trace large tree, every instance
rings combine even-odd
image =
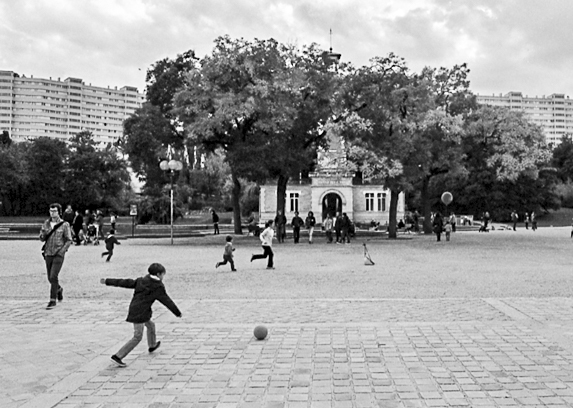
[[[225,153],[225,160],[229,164],[233,186],[232,192],[233,216],[236,234],[241,234],[241,211],[240,207],[241,187],[240,177],[256,179],[265,171],[262,159],[272,141],[274,121],[279,121],[288,116],[288,112],[281,112],[281,117],[275,114],[279,111],[273,107],[272,80],[279,73],[284,72],[285,62],[278,43],[273,40],[255,40],[251,42],[242,39],[236,40],[227,36],[216,39],[212,54],[201,60],[200,66],[189,73],[186,88],[176,96],[177,113],[186,125],[191,143],[199,143],[208,151],[222,149]]]
[[[24,215],[25,207],[25,203],[24,192],[30,179],[27,169],[26,153],[29,146],[28,141],[23,143],[7,144],[0,144],[0,203],[0,214],[8,216],[8,215],[17,216]]]
[[[128,155],[132,170],[136,173],[140,180],[145,182],[144,190],[146,194],[158,194],[166,180],[165,176],[159,166],[160,160],[165,158],[168,145],[181,145],[181,138],[172,121],[163,114],[160,108],[150,103],[146,103],[124,122],[124,139],[122,145],[123,151]]]
[[[420,116],[418,100],[423,99],[424,94],[410,76],[405,60],[391,53],[388,57],[372,59],[370,65],[360,68],[346,78],[346,82],[341,95],[342,114],[345,118],[343,124],[337,128],[348,141],[350,159],[356,163],[366,181],[384,184],[390,191],[389,238],[396,238],[396,213],[399,193],[407,189],[410,183],[408,179],[411,169],[404,166],[404,160],[414,149],[412,142],[412,118]]]
[[[422,188],[423,211],[428,228],[430,211],[427,190],[431,177],[457,169],[461,158],[460,142],[461,132],[461,112],[467,111],[472,101],[466,78],[468,71],[464,64],[451,69],[441,68],[437,70],[426,68],[419,74],[410,74],[403,58],[391,54],[385,58],[374,58],[369,66],[361,68],[348,78],[345,95],[348,111],[352,111],[363,120],[363,126],[356,132],[356,126],[348,126],[345,132],[354,146],[353,157],[365,177],[384,184],[391,192],[390,208],[389,237],[396,238],[396,221],[398,197],[401,192],[406,192],[418,186]]]
[[[267,108],[259,126],[264,137],[264,150],[262,155],[264,166],[270,177],[277,179],[277,209],[284,213],[286,189],[289,179],[298,178],[311,170],[316,161],[318,147],[327,147],[328,135],[326,125],[333,113],[333,96],[340,82],[341,75],[324,62],[323,51],[314,44],[300,48],[292,46],[283,46],[279,47],[283,64],[269,80],[267,85],[270,92],[270,99],[262,101]]]
[[[45,137],[41,137],[31,142],[25,153],[25,158],[29,180],[26,190],[22,193],[26,204],[26,214],[46,214],[49,204],[55,202],[65,202],[66,198],[64,194],[65,188],[64,176],[66,169],[66,159],[69,155],[69,151],[64,141]]]
[[[97,149],[91,132],[84,131],[77,134],[70,139],[69,148],[70,153],[66,161],[65,181],[64,183],[66,203],[73,204],[75,208],[121,208],[123,204],[121,198],[129,187],[129,175],[127,169],[127,164],[118,153],[115,147],[109,146],[103,149]]]
[[[541,206],[551,207],[556,204],[552,198],[552,180],[546,169],[551,159],[551,152],[546,144],[542,130],[536,125],[527,120],[523,112],[503,108],[482,106],[467,117],[464,125],[465,129],[462,142],[463,150],[463,164],[467,171],[465,175],[449,181],[445,184],[456,196],[456,205],[461,211],[479,216],[487,210],[495,218],[504,220],[513,209],[522,212],[535,209]]]

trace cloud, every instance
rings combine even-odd
[[[573,87],[568,70],[573,58],[573,44],[569,39],[569,16],[573,14],[573,2],[566,0],[539,1],[535,0],[440,0],[390,1],[364,0],[358,3],[352,0],[161,0],[17,0],[0,0],[0,13],[3,17],[0,33],[0,68],[41,77],[78,77],[97,85],[133,85],[143,89],[146,69],[156,61],[193,49],[199,57],[209,54],[217,37],[223,35],[250,40],[273,38],[280,42],[302,45],[315,42],[325,49],[330,47],[330,28],[333,49],[356,66],[367,64],[370,58],[393,52],[405,58],[412,70],[418,71],[425,66],[447,66],[467,62],[471,70],[472,89],[481,93],[520,91],[531,94],[568,93]]]

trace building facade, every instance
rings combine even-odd
[[[522,110],[532,122],[540,126],[543,130],[547,143],[555,145],[560,143],[561,139],[564,135],[573,135],[573,101],[563,94],[552,94],[548,96],[536,97],[525,96],[520,92],[510,92],[504,95],[477,95],[477,102],[484,105],[505,107],[511,109]]]
[[[125,86],[120,89],[87,85],[80,78],[68,78],[62,81],[58,78],[57,80],[21,76],[12,71],[0,71],[0,131],[8,131],[12,140],[16,142],[43,137],[57,138],[65,140],[82,131],[90,131],[94,136],[94,141],[98,143],[113,143],[123,135],[123,122],[141,106],[145,99],[144,95],[138,92],[137,88]]]
[[[330,137],[330,147],[328,151],[319,152],[316,172],[310,174],[309,179],[302,182],[292,181],[287,186],[285,208],[285,214],[289,224],[296,211],[304,219],[309,211],[313,212],[318,224],[321,224],[328,214],[334,217],[344,212],[356,223],[363,224],[368,224],[372,221],[379,222],[382,226],[389,222],[390,196],[390,191],[380,184],[365,184],[362,179],[354,177],[355,173],[351,171],[345,158],[343,143],[340,139]],[[259,206],[260,221],[275,220],[277,206],[277,184],[267,184],[260,187]],[[405,198],[402,192],[398,198],[397,219],[403,219],[405,212]]]

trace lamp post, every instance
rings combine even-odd
[[[183,166],[181,162],[176,160],[162,160],[159,165],[161,170],[165,171],[169,171],[170,175],[170,227],[171,245],[173,245],[173,200],[174,196],[173,189],[173,178],[174,172],[182,170]]]

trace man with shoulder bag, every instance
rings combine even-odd
[[[63,301],[63,289],[59,284],[59,274],[63,264],[65,254],[72,243],[72,235],[70,225],[61,219],[62,209],[61,204],[55,203],[50,205],[49,211],[51,217],[44,222],[41,229],[39,238],[44,244],[42,248],[42,254],[44,257],[47,273],[48,280],[50,283],[50,300],[47,307],[48,311],[56,306],[56,301]]]

